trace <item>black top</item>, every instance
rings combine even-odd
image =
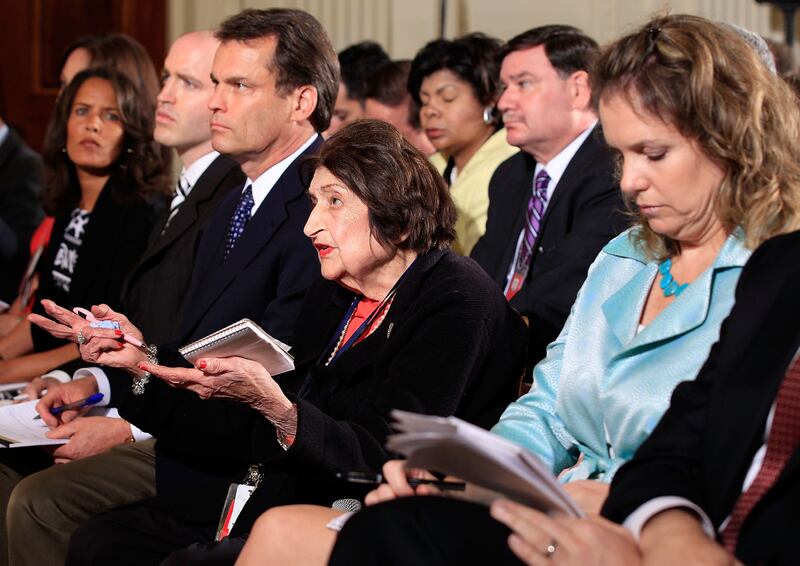
[[[127,279],[123,294],[124,313],[142,332],[149,343],[163,344],[174,340],[179,326],[183,304],[187,296],[200,240],[214,211],[230,192],[241,187],[245,178],[237,163],[224,156],[219,156],[206,169],[198,179],[185,201],[181,205],[165,231],[164,226],[169,216],[169,209],[165,209],[156,223],[151,235],[149,245]]]
[[[72,278],[77,267],[86,226],[89,224],[91,212],[76,207],[70,214],[70,219],[59,238],[50,244],[58,247],[50,273],[42,273],[43,277],[50,279],[50,285],[52,289],[50,299],[59,304],[68,300]]]
[[[37,299],[52,298],[62,306],[70,309],[77,306],[88,308],[93,304],[107,303],[114,309],[120,308],[123,281],[144,250],[150,232],[157,216],[158,205],[140,198],[119,202],[113,195],[113,186],[116,181],[113,175],[104,187],[86,224],[83,229],[79,260],[75,265],[72,274],[68,293],[55,284],[52,274],[61,251],[60,240],[72,220],[72,210],[63,211],[56,216],[51,243],[45,252],[39,266],[40,286],[37,292]],[[31,331],[36,351],[48,350],[65,343],[32,324]],[[38,299],[33,310],[40,314],[45,314]]]
[[[298,369],[277,379],[289,397],[299,406],[297,438],[288,453],[279,448],[273,426],[257,412],[239,403],[217,400],[203,401],[193,395],[174,396],[163,382],[149,383],[131,422],[157,436],[159,449],[220,477],[201,487],[162,494],[160,504],[197,520],[216,521],[228,484],[254,462],[265,462],[267,471],[263,485],[254,494],[236,524],[236,532],[246,532],[262,511],[275,505],[296,502],[331,503],[334,499],[362,492],[334,480],[335,472],[353,470],[378,470],[391,455],[382,447],[390,428],[389,412],[395,408],[428,414],[455,415],[485,427],[493,425],[506,405],[516,397],[525,359],[526,328],[492,282],[473,261],[449,251],[436,250],[419,257],[406,276],[386,316],[376,331],[341,355],[331,366],[324,366],[328,346],[355,295],[332,282],[322,280],[309,290],[292,343]],[[309,375],[313,386],[304,396],[296,394]],[[153,416],[171,414],[169,421]]]

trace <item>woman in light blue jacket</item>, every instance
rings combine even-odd
[[[491,431],[531,449],[565,482],[590,479],[604,482],[594,511],[598,510],[606,491],[605,484],[611,480],[618,467],[631,458],[640,444],[647,438],[668,406],[671,392],[680,381],[693,379],[718,337],[720,324],[726,318],[734,303],[734,291],[740,272],[751,252],[744,245],[742,230],[736,230],[724,240],[712,262],[672,301],[641,328],[643,309],[655,292],[663,296],[660,282],[665,278],[659,271],[659,262],[650,259],[639,249],[641,228],[633,228],[607,244],[592,266],[561,334],[548,348],[547,357],[534,368],[534,388],[508,407]]]

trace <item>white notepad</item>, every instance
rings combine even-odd
[[[186,360],[193,364],[200,358],[219,358],[237,356],[258,362],[272,375],[277,375],[294,369],[294,359],[288,352],[289,346],[272,337],[252,320],[246,318],[179,349]]]

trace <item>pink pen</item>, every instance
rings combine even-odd
[[[119,324],[114,321],[102,321],[98,319],[87,309],[80,307],[76,307],[72,309],[74,313],[85,318],[85,319],[91,323],[113,322],[119,328]],[[126,334],[122,334],[121,338],[127,342],[141,349],[147,349],[143,342],[134,337],[130,336]]]

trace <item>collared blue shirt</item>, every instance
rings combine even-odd
[[[547,355],[534,369],[534,385],[530,392],[508,407],[491,431],[529,448],[559,475],[561,480],[592,479],[609,482],[618,468],[631,457],[655,427],[668,406],[672,391],[679,382],[694,379],[719,335],[720,325],[733,307],[735,288],[742,269],[751,252],[744,247],[742,231],[738,230],[728,237],[712,265],[698,277],[646,327],[637,332],[646,299],[657,274],[657,262],[648,260],[633,243],[631,228],[606,245],[592,265],[559,337],[548,346]]]

